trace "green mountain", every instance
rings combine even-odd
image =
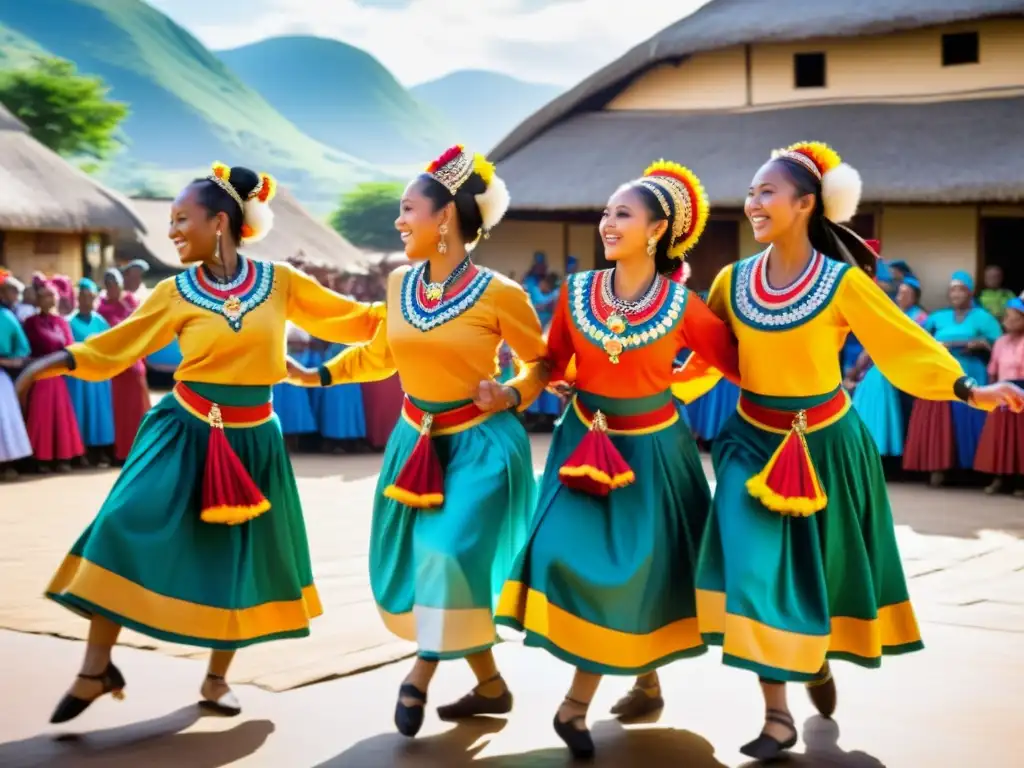
[[[561,87],[545,84],[525,82],[496,72],[476,70],[462,70],[410,88],[411,93],[421,101],[439,110],[457,129],[460,141],[476,151],[487,152],[525,119],[561,93]]]
[[[363,180],[381,178],[381,172],[372,165],[319,142],[299,130],[184,29],[140,0],[0,0],[0,24],[19,37],[22,49],[27,41],[76,63],[80,71],[102,77],[111,87],[111,97],[129,104],[131,113],[122,126],[130,144],[107,173],[122,188],[134,178],[148,185],[152,173],[177,180],[206,169],[212,160],[249,165],[274,174],[314,210],[326,210],[336,201],[339,191]]]
[[[414,98],[375,57],[357,48],[335,40],[306,36],[288,36],[268,39],[236,49],[216,52],[222,61],[246,83],[261,94],[272,106],[309,136],[336,149],[371,162],[385,161],[392,165],[426,162],[451,143],[454,132],[437,113]]]

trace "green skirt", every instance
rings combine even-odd
[[[830,425],[806,433],[808,452],[827,499],[827,507],[807,517],[784,515],[766,508],[746,490],[746,482],[764,468],[784,436],[758,427],[737,413],[728,420],[714,443],[713,458],[717,483],[711,519],[703,539],[697,577],[697,596],[702,634],[707,643],[723,646],[724,663],[753,671],[769,681],[812,681],[827,658],[844,659],[866,667],[880,667],[881,656],[918,650],[923,647],[903,573],[881,461],[873,439],[854,409],[847,405],[846,412]],[[756,405],[794,413],[830,399],[834,393],[814,398],[771,398],[744,392],[743,396]]]
[[[372,592],[386,626],[395,635],[417,643],[420,657],[435,660],[461,658],[490,648],[497,640],[493,618],[494,606],[514,558],[526,539],[535,493],[530,443],[524,428],[512,412],[500,412],[461,431],[431,438],[444,471],[444,504],[438,509],[416,509],[384,496],[383,490],[394,482],[418,440],[420,430],[401,417],[388,441],[379,478],[372,519],[369,562]],[[464,406],[469,402],[435,403],[414,400],[415,406],[433,414]]]
[[[145,416],[125,464],[97,516],[74,545],[48,586],[45,596],[84,616],[102,615],[123,626],[161,640],[228,651],[273,639],[308,636],[310,619],[323,612],[313,581],[303,516],[292,469],[276,415],[260,426],[225,429],[227,440],[272,507],[264,514],[240,525],[211,524],[200,520],[202,474],[210,426],[190,413],[169,393]],[[270,401],[270,388],[189,383],[189,387],[207,399],[225,406],[256,406]]]
[[[556,426],[540,490],[538,508],[526,547],[518,557],[499,604],[497,622],[526,633],[525,644],[541,648],[589,673],[630,675],[644,673],[679,658],[698,655],[707,650],[699,634],[693,580],[699,546],[709,513],[711,496],[692,434],[682,419],[631,433],[609,433],[613,443],[635,474],[635,482],[600,498],[564,486],[558,472],[589,429],[573,406],[568,407]],[[581,392],[576,395],[591,412],[598,409],[612,417],[650,413],[671,400],[670,394],[638,399],[610,399]]]

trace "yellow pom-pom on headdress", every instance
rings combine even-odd
[[[211,166],[211,171],[212,175],[226,182],[230,182],[230,167],[223,163],[215,162]]]
[[[248,200],[257,200],[258,202],[266,204],[273,200],[277,192],[277,182],[270,174],[264,173],[259,173],[259,181],[257,185],[248,196]]]
[[[705,189],[696,174],[682,165],[662,159],[650,165],[645,171],[639,183],[655,195],[667,218],[673,219],[669,256],[681,259],[695,246],[706,226],[710,212],[710,206]]]
[[[805,142],[796,143],[782,150],[777,150],[772,153],[772,158],[785,157],[795,160],[814,172],[816,176],[820,179],[827,173],[840,165],[842,160],[838,153],[826,144],[821,142]],[[808,161],[813,167],[809,168]]]
[[[489,187],[496,173],[495,165],[488,160],[483,154],[475,153],[473,157],[473,169]]]
[[[821,142],[800,142],[782,150],[776,150],[771,154],[772,159],[784,158],[798,163],[814,175],[821,183],[821,195],[825,217],[836,223],[848,222],[855,215],[862,193],[862,180],[857,170],[843,161],[838,153],[826,144]]]

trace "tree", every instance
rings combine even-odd
[[[341,196],[340,206],[329,218],[330,225],[357,247],[385,251],[399,249],[400,243],[394,225],[404,187],[400,182],[365,182]]]
[[[34,138],[63,156],[85,156],[100,160],[110,155],[121,143],[117,135],[117,128],[129,111],[125,104],[109,100],[107,96],[109,89],[101,78],[80,75],[72,62],[60,58],[37,56],[33,66],[0,73],[0,102],[26,125]]]

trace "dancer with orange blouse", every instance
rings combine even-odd
[[[684,167],[662,161],[614,193],[599,224],[606,255],[615,268],[571,274],[558,297],[548,339],[553,381],[571,381],[576,391],[553,436],[529,540],[502,592],[497,621],[526,633],[526,644],[543,648],[577,668],[573,683],[554,720],[554,728],[577,758],[592,756],[595,749],[584,718],[602,675],[640,675],[636,688],[613,710],[623,718],[658,709],[662,704],[655,669],[673,660],[705,652],[697,624],[693,582],[698,550],[712,499],[693,437],[670,392],[677,351],[687,347],[738,381],[736,347],[727,327],[685,286],[668,278],[701,234],[708,217],[708,202],[698,179]]]

